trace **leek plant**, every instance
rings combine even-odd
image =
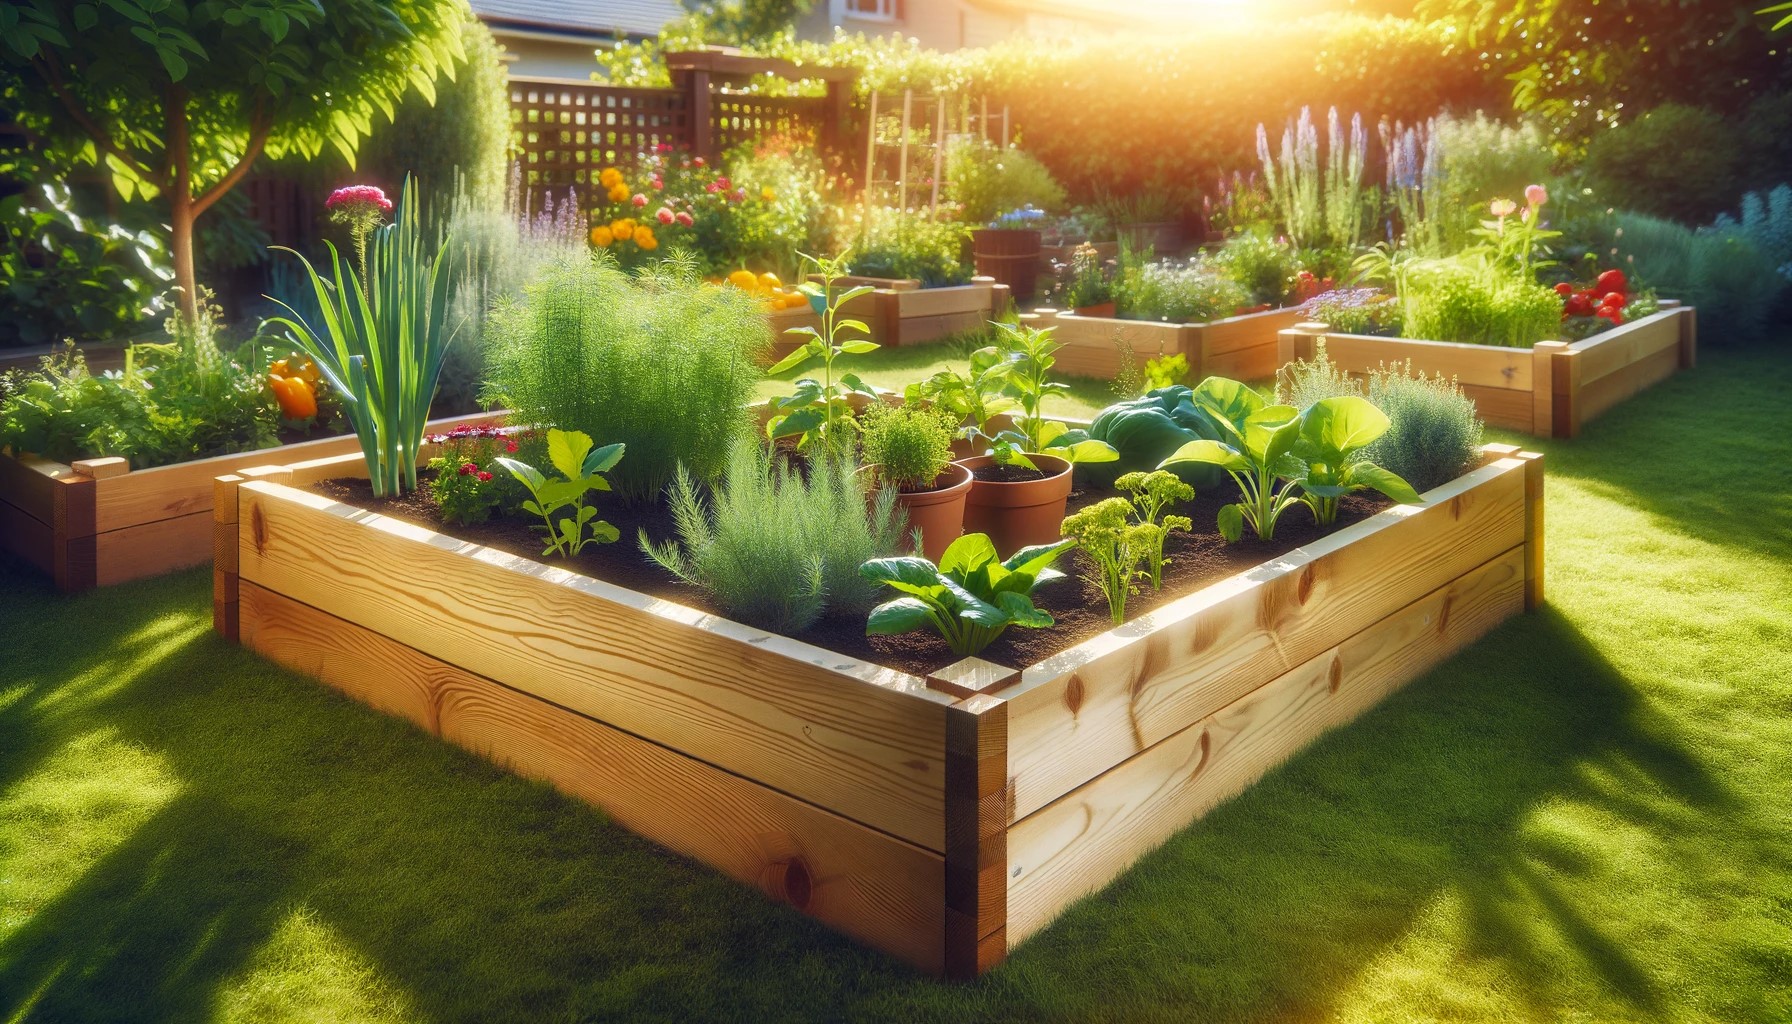
[[[360,441],[375,496],[395,496],[417,487],[416,461],[451,335],[447,328],[450,275],[443,272],[446,238],[431,258],[425,255],[419,203],[407,176],[393,223],[375,229],[369,240],[366,280],[359,280],[332,243],[327,243],[332,279],[326,280],[301,253],[279,246],[300,260],[317,301],[316,324],[285,303],[274,300],[289,316],[271,318],[291,331],[294,339],[328,379]]]

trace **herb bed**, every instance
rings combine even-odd
[[[1138,857],[1328,729],[1341,724],[1542,596],[1542,459],[1507,446],[1488,446],[1479,467],[1425,494],[1425,505],[1385,508],[1016,670],[984,659],[963,659],[924,676],[737,624],[680,603],[435,532],[303,489],[366,474],[359,456],[253,470],[217,481],[217,627],[229,637],[425,729],[602,806],[623,824],[926,970],[967,977],[988,969],[1075,899],[1109,882]]]
[[[1640,391],[1696,365],[1697,334],[1695,309],[1676,305],[1575,342],[1543,341],[1529,349],[1509,347],[1332,333],[1321,323],[1297,324],[1280,333],[1278,365],[1313,358],[1322,342],[1329,361],[1355,376],[1365,375],[1383,366],[1410,363],[1414,372],[1455,378],[1487,424],[1546,437],[1574,438],[1587,422]]]
[[[1055,328],[1054,338],[1064,346],[1056,354],[1058,367],[1063,373],[1107,379],[1115,378],[1125,362],[1123,349],[1129,350],[1139,367],[1153,357],[1183,354],[1189,365],[1188,380],[1197,381],[1213,375],[1248,381],[1272,377],[1279,366],[1278,333],[1304,319],[1296,308],[1289,307],[1225,318],[1204,323],[1175,323],[1090,316],[1043,308],[1032,314],[1034,326]]]

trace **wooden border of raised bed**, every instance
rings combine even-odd
[[[300,488],[320,480],[365,474],[358,456],[249,470],[217,481],[217,625],[226,636],[379,709],[603,808],[625,827],[737,878],[925,971],[967,978],[989,969],[1078,898],[1103,886],[1148,851],[1329,729],[1339,726],[1543,596],[1543,458],[1490,444],[1479,467],[1427,494],[1424,506],[1396,507],[1197,592],[1020,672],[970,658],[923,679],[328,500]]]
[[[1529,349],[1330,333],[1319,323],[1297,325],[1280,333],[1278,365],[1298,359],[1311,359],[1322,341],[1330,362],[1359,377],[1382,366],[1410,362],[1414,371],[1454,377],[1489,425],[1545,437],[1575,438],[1586,423],[1622,401],[1696,363],[1697,335],[1695,308],[1676,305],[1577,342],[1545,341]]]
[[[1154,357],[1182,353],[1188,361],[1192,381],[1215,375],[1241,380],[1256,380],[1273,376],[1279,366],[1278,333],[1304,319],[1294,308],[1281,308],[1203,323],[1185,324],[1086,316],[1045,308],[1023,316],[1022,320],[1055,328],[1054,338],[1064,346],[1055,354],[1057,369],[1067,374],[1112,380],[1124,364],[1123,347],[1130,349],[1137,367]]]
[[[298,461],[360,451],[355,436],[348,435],[134,471],[124,458],[79,460],[67,465],[30,455],[0,454],[0,549],[50,577],[60,591],[71,592],[111,585],[201,564],[212,556],[213,479],[274,460]],[[441,432],[461,423],[493,422],[491,413],[435,420],[428,429]]]
[[[1011,289],[989,277],[974,277],[965,285],[923,288],[918,280],[851,276],[836,278],[836,288],[870,285],[876,290],[846,303],[844,314],[863,321],[870,327],[870,339],[886,347],[932,343],[959,333],[979,330],[1005,313],[1011,301]],[[809,280],[819,283],[813,275]]]

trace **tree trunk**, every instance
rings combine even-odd
[[[197,321],[199,302],[193,247],[196,212],[192,192],[190,143],[185,91],[179,85],[170,85],[165,102],[166,135],[164,140],[172,171],[172,178],[168,192],[170,207],[171,249],[181,318],[189,324]]]

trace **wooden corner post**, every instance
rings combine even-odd
[[[1554,428],[1556,404],[1555,381],[1555,359],[1569,351],[1569,345],[1563,341],[1539,341],[1533,347],[1532,376],[1533,407],[1531,434],[1543,437],[1551,436]]]
[[[1548,436],[1560,438],[1573,438],[1579,434],[1581,411],[1579,404],[1582,365],[1579,351],[1569,345],[1551,353],[1553,411]]]
[[[1543,604],[1545,592],[1545,456],[1538,452],[1520,451],[1513,456],[1525,461],[1525,610],[1533,610]]]
[[[1008,703],[994,692],[1018,682],[1020,672],[971,657],[928,676],[928,687],[963,698],[947,709],[945,776],[945,904],[944,967],[948,978],[968,981],[1002,963],[1007,953],[1007,832],[1012,806],[1008,752]]]
[[[1328,325],[1317,322],[1302,322],[1277,333],[1277,371],[1295,361],[1308,361],[1313,359],[1328,329]]]
[[[213,525],[214,631],[232,643],[240,642],[239,623],[239,564],[240,560],[237,489],[245,478],[234,473],[214,478]]]

